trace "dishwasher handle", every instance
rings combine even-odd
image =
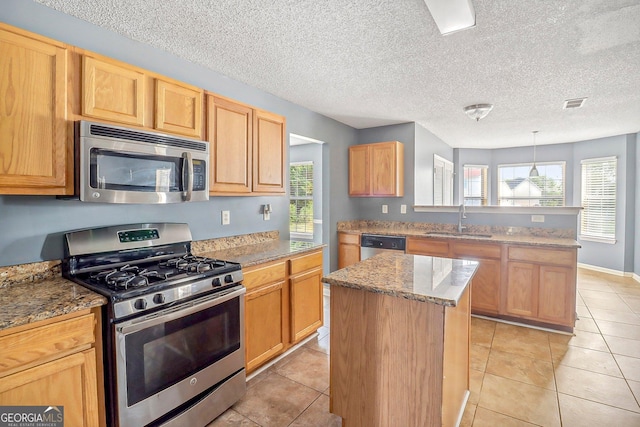
[[[370,248],[383,249],[405,251],[406,243],[406,238],[403,236],[386,236],[382,235],[362,234],[361,237],[361,248]]]

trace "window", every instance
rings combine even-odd
[[[581,237],[585,237],[595,240],[603,240],[610,243],[615,243],[616,187],[617,158],[613,157],[586,159],[582,161],[582,205],[584,209],[581,214]]]
[[[302,233],[309,234],[313,233],[313,162],[305,162],[303,163],[292,163],[290,166],[290,232]]]
[[[463,182],[464,190],[464,204],[468,206],[484,206],[488,204],[487,180],[488,172],[488,166],[484,165],[466,165],[463,167],[464,171],[464,178]]]
[[[453,204],[453,163],[437,155],[434,155],[434,187],[433,206],[449,206]]]
[[[532,167],[532,163],[526,164],[498,165],[498,204],[502,206],[543,206],[548,207],[565,206],[565,190],[564,186],[565,162],[549,162],[547,163],[535,163],[539,173],[539,177],[529,177],[529,172]]]

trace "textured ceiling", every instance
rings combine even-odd
[[[34,0],[45,5],[103,27],[137,41],[149,44],[352,126],[362,128],[410,121],[419,123],[453,147],[486,148],[532,145],[531,130],[538,130],[537,143],[544,144],[576,141],[640,131],[640,0],[472,0],[476,11],[476,28],[444,36],[439,33],[423,0],[179,0]],[[462,111],[464,105],[492,102],[494,110],[480,122],[471,121]],[[564,99],[589,97],[581,109],[562,110]]]

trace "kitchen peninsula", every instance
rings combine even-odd
[[[344,426],[421,426],[434,425],[453,426],[458,424],[468,396],[469,381],[470,284],[479,262],[390,252],[385,252],[325,276],[322,280],[331,285],[330,384],[330,411],[342,417]]]

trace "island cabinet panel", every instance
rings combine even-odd
[[[355,234],[343,232],[338,232],[338,269],[341,269],[353,264],[360,262],[360,234]]]
[[[458,307],[449,307],[350,288],[336,286],[331,289],[331,334],[330,411],[342,417],[344,426],[454,426],[466,398],[469,382],[469,293],[465,292]]]
[[[288,297],[286,290],[286,262],[278,262],[267,265],[246,269],[244,273],[244,283],[247,289],[245,297],[245,338],[246,370],[250,371],[279,354],[284,350],[288,337],[287,333],[288,327],[287,315]]]
[[[349,195],[363,197],[400,197],[404,195],[404,145],[397,141],[384,142],[358,145],[349,147]]]
[[[0,25],[0,194],[49,194],[64,195],[73,193],[73,154],[66,112],[67,97],[66,76],[67,50],[64,44],[26,32],[4,24]]]
[[[82,115],[93,118],[106,120],[124,124],[129,124],[141,126],[145,125],[144,116],[145,82],[144,74],[140,71],[121,63],[104,58],[95,58],[85,54],[82,59]]]
[[[203,137],[203,113],[204,93],[201,89],[176,82],[173,82],[160,79],[156,79],[155,102],[155,129],[166,132],[174,133],[200,139]]]
[[[251,193],[252,185],[252,147],[253,125],[253,108],[221,97],[207,95],[207,110],[208,138],[210,145],[210,195],[221,195],[237,193],[246,194]]]
[[[265,111],[254,109],[253,142],[253,192],[258,193],[269,193],[278,194],[285,193],[284,183],[285,159],[285,118],[281,116]]]

